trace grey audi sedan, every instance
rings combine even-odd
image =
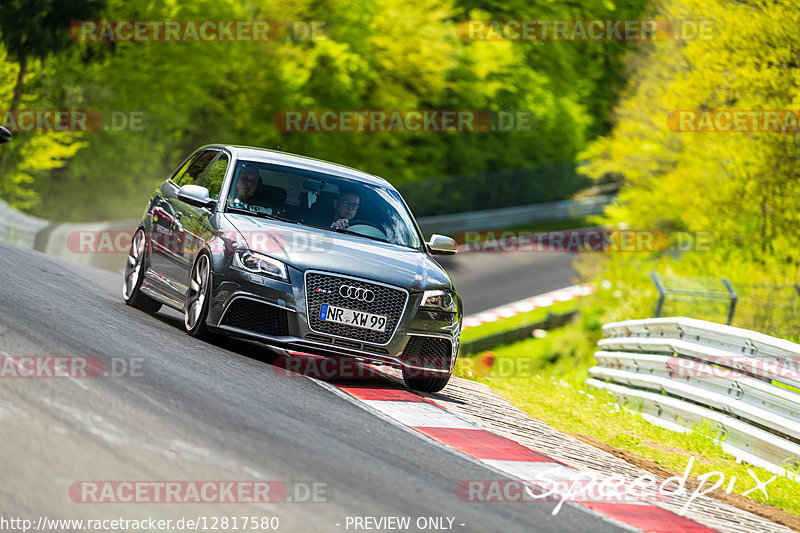
[[[354,169],[306,157],[257,148],[211,144],[196,151],[153,194],[133,238],[124,275],[123,295],[127,304],[151,313],[166,305],[184,313],[185,330],[194,337],[222,334],[259,340],[282,353],[355,358],[362,361],[401,367],[406,385],[416,390],[439,391],[447,384],[455,366],[462,321],[462,302],[451,280],[433,256],[453,254],[458,249],[453,239],[435,234],[426,242],[402,197],[386,180]]]

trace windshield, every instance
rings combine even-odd
[[[247,212],[253,215],[322,228],[335,232],[343,232],[419,250],[421,243],[410,214],[396,191],[327,174],[296,168],[253,161],[238,160],[228,196],[226,210],[230,212]]]

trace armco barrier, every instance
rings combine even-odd
[[[570,312],[559,314],[548,313],[545,319],[537,322],[523,325],[516,328],[482,337],[474,340],[464,341],[460,343],[460,353],[463,355],[473,354],[492,349],[518,341],[530,338],[535,330],[551,330],[563,326],[571,321],[577,315],[577,311]]]
[[[0,242],[4,242],[27,248],[34,248],[36,244],[36,238],[39,233],[52,224],[49,221],[27,215],[13,209],[0,199]]]
[[[437,216],[422,217],[417,220],[420,227],[426,237],[432,233],[452,234],[459,231],[503,229],[522,225],[534,222],[557,221],[583,217],[600,214],[604,211],[605,207],[613,200],[614,196],[597,196],[575,200],[567,200],[505,208]]]
[[[125,231],[133,233],[138,221],[132,220],[120,220],[111,222],[84,224],[58,223],[24,214],[14,209],[0,199],[0,242],[3,242],[65,258],[80,263],[120,273],[125,264],[126,252],[102,253],[91,253],[73,249],[69,246],[70,238],[79,232],[89,232],[93,233]]]
[[[78,262],[117,272],[124,267],[125,253],[94,254],[90,253],[76,253],[67,247],[67,238],[71,233],[81,231],[133,231],[138,223],[134,220],[125,220],[87,224],[56,223],[21,213],[0,200],[0,241],[45,252]],[[451,234],[463,230],[508,228],[531,222],[561,220],[599,214],[611,200],[613,196],[598,196],[579,200],[571,200],[441,216],[419,218],[418,222],[426,237],[433,233]]]
[[[590,369],[589,385],[608,390],[624,402],[638,405],[646,418],[671,429],[681,430],[709,420],[718,428],[717,439],[725,450],[740,459],[779,474],[795,477],[800,461],[800,345],[752,331],[695,319],[679,317],[635,320],[607,324],[603,327],[605,338],[600,341],[596,355],[597,365]]]

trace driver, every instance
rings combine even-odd
[[[234,202],[237,201],[243,203],[251,204],[256,202],[255,194],[259,184],[260,180],[256,169],[248,168],[244,168],[240,173],[237,181],[234,198]]]
[[[345,229],[349,227],[350,221],[354,219],[360,206],[361,198],[359,192],[353,189],[349,189],[341,188],[337,198],[333,200],[334,212],[331,228],[341,229]]]

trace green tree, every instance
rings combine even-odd
[[[0,39],[6,50],[9,58],[18,63],[19,67],[16,83],[10,107],[12,111],[19,108],[25,77],[30,59],[44,59],[66,48],[70,43],[64,21],[72,21],[95,18],[105,5],[105,0],[72,0],[68,2],[57,0],[7,0],[0,5]]]
[[[800,182],[797,169],[800,158],[797,127],[781,132],[763,131],[763,125],[731,131],[698,132],[682,131],[668,118],[678,110],[713,111],[797,110],[800,99],[800,46],[800,12],[793,0],[756,0],[742,3],[734,0],[672,0],[661,3],[657,14],[669,20],[712,20],[710,38],[643,44],[639,53],[630,58],[631,81],[616,110],[616,124],[611,134],[595,141],[583,155],[586,175],[596,179],[614,177],[623,183],[618,200],[607,210],[605,221],[611,225],[625,224],[632,228],[674,231],[709,232],[713,247],[684,254],[617,258],[602,275],[611,280],[631,279],[651,268],[691,276],[729,277],[740,289],[741,325],[768,328],[787,323],[785,315],[768,300],[760,297],[755,285],[788,286],[800,281],[800,236],[796,230],[800,217]],[[776,318],[772,325],[762,321],[746,322],[746,312],[759,309]]]

